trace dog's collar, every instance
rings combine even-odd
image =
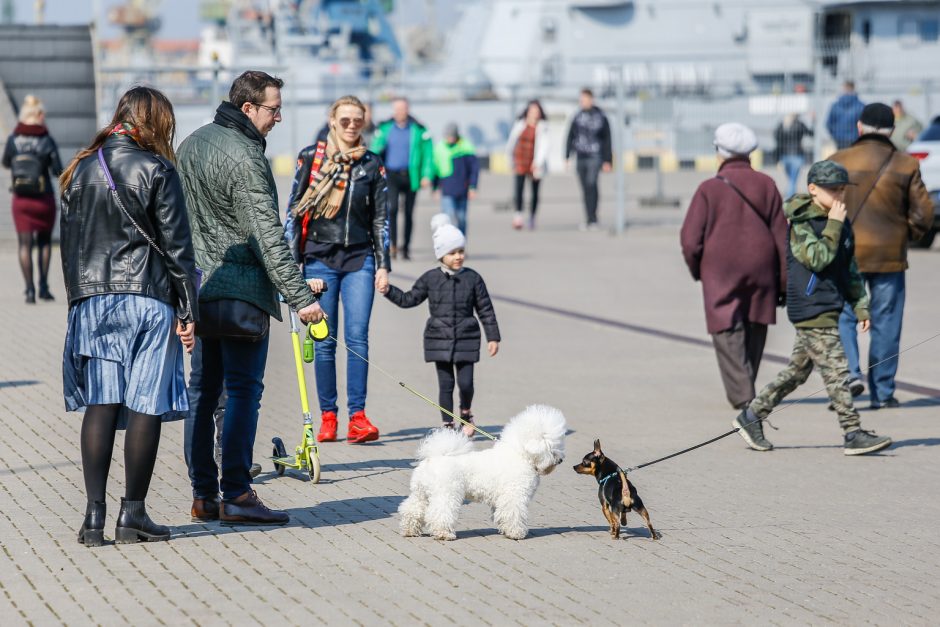
[[[606,481],[615,476],[619,474],[619,468],[618,471],[615,471],[609,474],[601,479],[598,480],[600,485],[603,485]]]

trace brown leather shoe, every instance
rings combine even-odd
[[[192,522],[209,522],[219,520],[220,504],[218,497],[211,499],[194,499],[191,510],[191,518]]]
[[[222,501],[219,517],[222,525],[230,526],[239,525],[283,525],[290,521],[290,515],[284,511],[272,510],[266,507],[257,496],[255,490],[251,490],[231,501]]]

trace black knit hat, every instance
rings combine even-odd
[[[894,114],[891,107],[883,103],[870,103],[864,107],[859,119],[862,124],[873,128],[884,129],[892,128],[895,123]]]

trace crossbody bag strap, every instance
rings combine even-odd
[[[858,209],[855,213],[855,215],[850,218],[852,222],[856,221],[858,217],[864,208],[867,201],[891,161],[892,161],[896,151],[893,147],[887,159],[885,160],[880,169],[872,184],[859,204]]]
[[[143,236],[148,243],[160,256],[165,258],[166,254],[161,249],[154,240],[138,223],[130,214],[117,193],[116,187],[103,154],[103,148],[99,147],[97,153],[98,161],[104,172],[107,180],[109,189],[116,203],[120,209],[133,225],[138,232]]]
[[[733,189],[737,194],[758,216],[768,229],[770,229],[770,225],[768,220],[764,218],[764,217],[753,203],[743,194],[743,192],[728,179],[720,175],[716,175],[715,177],[723,182]]]

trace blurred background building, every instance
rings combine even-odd
[[[50,108],[50,126],[55,135],[90,137],[85,103],[93,92],[99,123],[109,117],[118,96],[131,84],[148,83],[165,90],[176,105],[180,137],[209,120],[233,76],[247,68],[264,69],[285,78],[284,129],[271,134],[268,151],[280,169],[290,168],[297,150],[310,141],[322,124],[327,104],[340,95],[351,92],[374,104],[376,119],[388,115],[390,98],[401,93],[411,98],[414,114],[438,136],[445,124],[455,120],[496,171],[506,166],[502,148],[512,121],[528,98],[540,97],[550,116],[556,144],[555,165],[560,167],[564,134],[581,86],[591,87],[612,119],[625,169],[655,167],[665,170],[712,167],[711,135],[715,126],[732,118],[754,126],[768,149],[772,131],[783,114],[796,113],[819,126],[844,80],[854,80],[863,101],[904,99],[908,111],[925,121],[936,113],[940,86],[940,0],[877,0],[846,2],[826,0],[254,0],[140,0],[91,2],[83,18],[97,27],[85,30],[85,53],[54,52],[82,28],[60,37],[37,23],[53,22],[64,14],[51,1],[3,0],[1,20],[33,26],[7,26],[0,44],[0,79],[14,109],[27,89],[41,90]],[[40,51],[44,62],[27,70],[24,50]],[[826,133],[820,129],[815,151],[826,151]],[[87,73],[90,55],[94,57],[94,74]]]

